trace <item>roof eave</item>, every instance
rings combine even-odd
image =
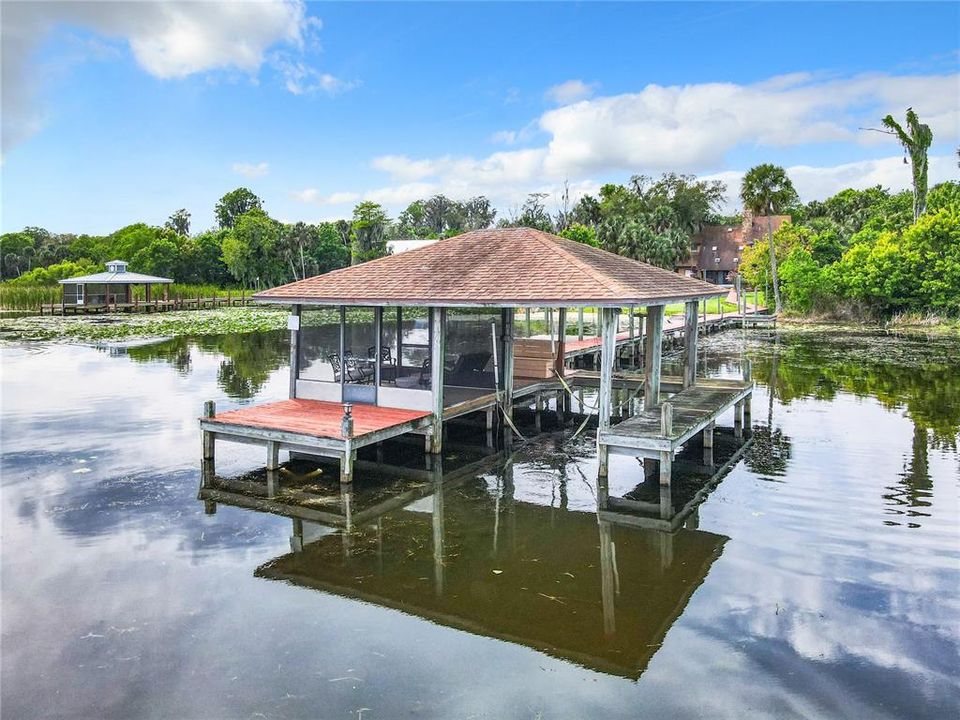
[[[650,297],[645,298],[589,299],[572,300],[563,298],[542,298],[534,300],[502,299],[485,301],[445,300],[418,298],[391,299],[385,298],[348,298],[326,299],[303,297],[291,297],[251,296],[252,300],[261,304],[319,306],[327,307],[354,306],[384,307],[388,306],[477,307],[516,307],[521,308],[562,307],[567,308],[600,307],[655,306],[726,296],[729,289],[719,288],[681,295]]]

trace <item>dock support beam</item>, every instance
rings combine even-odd
[[[751,405],[752,393],[746,396],[743,401],[743,425],[748,430],[752,429]],[[751,362],[748,358],[744,360],[742,377],[745,382],[751,382],[752,369]]]
[[[613,381],[613,373],[616,349],[617,308],[600,308],[601,348],[601,362],[599,396],[598,433],[598,453],[600,464],[599,474],[604,477],[608,475],[609,456],[609,447],[599,441],[603,433],[609,430],[611,425]]]
[[[299,342],[301,335],[300,328],[302,309],[302,305],[293,305],[288,323],[290,330],[290,378],[289,397],[292,399],[296,398],[296,391],[297,381],[299,374]]]
[[[202,459],[207,463],[212,465],[215,460],[215,434],[210,431],[203,431],[202,436]],[[210,400],[205,402],[204,407],[204,418],[213,418],[216,414],[216,406],[214,401]]]
[[[659,404],[661,369],[661,356],[664,310],[664,306],[648,306],[646,320],[644,370],[644,408],[649,409],[655,407]]]
[[[565,345],[567,314],[567,309],[561,306],[558,310],[558,320],[557,325],[558,329],[555,362],[555,372],[563,378],[565,370]]]
[[[734,436],[738,439],[743,438],[743,420],[744,412],[743,414],[744,404],[742,400],[734,404]]]
[[[443,375],[445,354],[445,308],[433,307],[430,309],[431,315],[431,387],[433,399],[433,430],[431,436],[430,452],[439,455],[442,451],[442,436],[444,401]]]
[[[502,341],[501,346],[503,350],[502,370],[503,384],[503,402],[502,411],[512,422],[513,418],[514,363],[514,330],[515,308],[504,308],[501,323],[502,331]],[[508,435],[513,431],[507,426],[506,431]]]
[[[277,470],[279,467],[279,443],[275,441],[267,441],[267,462],[266,467],[268,471]]]
[[[691,387],[695,385],[697,369],[698,314],[698,301],[688,301],[685,305],[684,348],[684,360],[683,389]]]

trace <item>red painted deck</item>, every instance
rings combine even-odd
[[[339,440],[344,439],[340,431],[344,408],[341,403],[300,399],[292,399],[219,413],[209,420],[233,425],[283,431]],[[400,409],[354,403],[352,412],[354,420],[353,436],[357,437],[415,420],[430,416],[430,412]]]

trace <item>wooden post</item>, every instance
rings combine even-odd
[[[205,430],[202,434],[202,453],[204,461],[211,463],[215,460],[215,433]],[[216,406],[214,400],[207,400],[204,405],[204,418],[213,418],[216,414]]]
[[[431,454],[438,454],[442,453],[442,438],[444,399],[444,391],[445,325],[446,312],[444,308],[436,307],[430,307],[432,331],[431,342],[431,388],[433,400],[433,430],[431,444]]]
[[[695,385],[697,369],[698,315],[698,301],[688,301],[685,306],[684,349],[683,368],[684,366],[683,387],[687,388]]]
[[[402,373],[403,343],[403,325],[402,312],[403,308],[398,306],[397,311],[396,329],[397,345],[396,370],[396,377],[399,379]]]
[[[743,424],[746,429],[752,430],[752,422],[751,407],[752,393],[746,396],[743,401]],[[752,368],[750,359],[744,359],[743,372],[743,378],[744,382],[751,382]]]
[[[703,465],[710,467],[714,466],[714,429],[715,425],[712,421],[703,429],[702,434],[703,460]]]
[[[651,409],[659,404],[661,372],[661,360],[664,306],[648,306],[647,312],[645,340],[644,385],[644,409]]]
[[[671,485],[672,475],[672,454],[669,450],[660,452],[659,465],[660,505],[660,510],[661,518],[666,519],[672,516],[672,489]]]
[[[565,369],[565,352],[566,322],[567,310],[564,306],[558,309],[558,332],[557,351],[555,359],[555,369],[558,375],[563,377]]]
[[[300,366],[299,349],[301,333],[300,324],[302,320],[302,305],[293,305],[288,323],[290,331],[290,373],[289,396],[292,400],[297,397],[297,382],[299,375]]]
[[[673,430],[673,404],[670,402],[664,402],[661,407],[661,434],[665,437],[669,438],[672,434]]]
[[[527,307],[525,310],[526,332],[527,337],[530,337],[532,334],[532,329],[531,308]]]
[[[584,336],[584,309],[582,306],[578,308],[578,340],[583,340]]]
[[[503,403],[502,410],[512,421],[513,415],[514,369],[514,324],[515,312],[513,308],[504,308],[502,316],[502,341],[503,357],[502,361]],[[513,431],[508,427],[504,429],[508,435]]]
[[[734,404],[734,436],[738,439],[742,438],[743,434],[743,401],[740,401]]]
[[[600,373],[598,431],[597,437],[600,466],[599,472],[601,476],[606,477],[609,469],[609,447],[603,443],[603,433],[609,430],[611,426],[613,382],[616,342],[616,323],[618,308],[602,308],[600,317],[601,335],[601,366]]]
[[[542,401],[542,397],[540,392],[535,394],[534,408],[535,412],[535,428],[537,432],[541,432],[541,423]]]
[[[279,468],[279,443],[276,441],[267,441],[267,470],[270,471],[275,470]]]

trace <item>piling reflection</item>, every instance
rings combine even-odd
[[[295,459],[273,474],[262,471],[232,480],[205,473],[199,494],[210,513],[220,503],[291,518],[290,552],[260,565],[254,575],[397,610],[450,627],[526,646],[598,671],[638,679],[722,550],[727,537],[697,529],[695,504],[685,510],[681,527],[672,533],[644,528],[642,514],[610,504],[605,494],[599,507],[567,503],[565,476],[559,481],[559,495],[542,504],[518,486],[545,472],[541,462],[529,463],[503,451],[461,446],[427,466],[420,455],[402,443],[385,443],[379,456],[359,461],[355,482],[341,487],[331,466]]]

